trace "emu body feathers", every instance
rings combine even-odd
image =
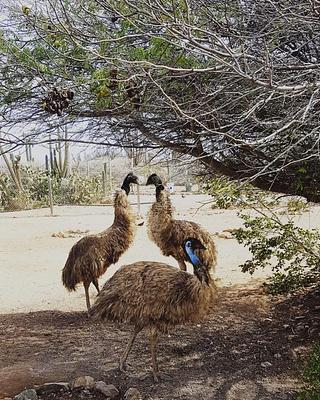
[[[204,285],[193,275],[163,263],[148,261],[141,261],[128,265],[122,266],[104,285],[92,309],[92,314],[99,318],[114,321],[119,321],[140,326],[141,328],[153,326],[162,332],[166,332],[175,325],[198,321],[207,313],[213,292],[211,285]]]
[[[217,254],[215,245],[210,233],[198,224],[190,221],[180,220],[173,219],[173,209],[169,194],[163,189],[157,191],[157,197],[156,202],[152,205],[148,215],[147,226],[149,238],[159,247],[163,255],[173,257],[178,261],[180,269],[186,271],[186,266],[185,262],[191,262],[181,245],[188,237],[197,238],[206,248],[206,250],[195,250],[195,253],[199,258],[202,264],[214,272],[217,260]]]
[[[107,229],[99,234],[89,235],[81,239],[72,247],[62,272],[62,280],[63,284],[69,291],[76,290],[76,285],[82,282],[85,288],[87,307],[89,312],[90,304],[88,289],[92,281],[99,293],[98,279],[106,270],[110,265],[117,262],[122,254],[128,249],[133,241],[135,232],[135,219],[125,191],[121,190],[116,193],[114,200],[114,205],[115,215],[113,224]]]
[[[91,314],[95,318],[124,322],[134,325],[134,329],[125,351],[120,360],[120,370],[125,370],[127,358],[137,334],[145,327],[150,328],[150,338],[154,380],[158,381],[159,370],[156,355],[158,332],[166,332],[175,325],[198,321],[207,313],[213,298],[215,287],[206,268],[201,266],[202,273],[206,275],[206,284],[198,278],[201,274],[193,275],[163,263],[148,261],[142,261],[121,267],[105,284],[91,310]]]

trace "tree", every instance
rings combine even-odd
[[[198,159],[204,164],[209,175],[220,173],[235,179],[249,181],[259,188],[293,194],[300,194],[313,201],[319,201],[319,119],[318,115],[320,82],[319,75],[320,56],[318,35],[320,6],[316,0],[247,1],[163,0],[92,0],[88,1],[48,0],[44,5],[37,2],[26,11],[10,9],[10,21],[17,21],[17,31],[4,27],[0,45],[3,55],[1,69],[3,79],[1,86],[3,129],[11,129],[25,121],[40,126],[49,119],[57,123],[77,126],[79,137],[116,145],[143,147],[164,147]],[[73,90],[76,95],[61,117],[50,115],[39,106],[49,91],[56,87]],[[33,132],[39,140],[40,127]]]

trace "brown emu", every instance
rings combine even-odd
[[[147,223],[148,234],[150,238],[160,249],[163,255],[174,257],[177,261],[181,270],[186,271],[186,266],[185,262],[190,262],[187,256],[179,244],[184,242],[186,238],[190,237],[197,238],[206,248],[206,250],[197,250],[196,252],[202,264],[214,271],[217,260],[217,251],[213,240],[210,234],[202,227],[198,224],[190,221],[180,220],[173,219],[173,209],[169,194],[165,189],[159,176],[152,174],[147,181],[147,185],[154,184],[156,188],[156,201],[152,206],[149,212]]]
[[[120,370],[125,371],[127,358],[137,334],[147,326],[150,330],[150,337],[153,372],[154,380],[158,382],[159,374],[156,352],[158,332],[166,332],[176,325],[199,321],[208,311],[215,291],[215,287],[209,272],[196,255],[195,250],[205,249],[202,243],[193,238],[189,238],[180,246],[186,254],[193,265],[194,275],[163,263],[148,261],[142,261],[121,267],[105,284],[98,296],[91,310],[91,314],[96,318],[128,323],[135,326],[127,346],[120,360]]]
[[[130,191],[130,183],[138,183],[138,178],[130,172],[124,180],[122,185],[121,190],[117,191],[114,197],[114,210],[115,214],[113,224],[107,229],[100,233],[86,236],[73,245],[70,251],[66,262],[62,272],[62,281],[64,286],[70,291],[75,291],[78,283],[83,283],[85,291],[88,314],[90,310],[89,287],[92,281],[99,294],[98,278],[103,274],[110,265],[116,263],[120,257],[130,246],[133,241],[135,232],[135,218],[127,197]]]

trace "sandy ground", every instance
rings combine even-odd
[[[46,310],[76,311],[85,309],[85,300],[82,286],[76,293],[69,294],[61,284],[61,272],[71,246],[83,235],[73,238],[52,237],[52,233],[64,232],[70,230],[90,231],[91,234],[101,231],[110,225],[113,220],[113,206],[100,206],[80,207],[54,207],[54,217],[51,217],[48,209],[42,209],[19,212],[4,213],[0,214],[0,313],[24,312]],[[187,219],[199,223],[212,233],[225,229],[239,227],[241,223],[235,210],[225,211],[210,209],[209,205],[203,206],[211,198],[204,195],[191,195],[183,197],[179,195],[172,195],[173,203],[177,211],[176,216],[181,219]],[[249,256],[249,252],[234,240],[216,238],[219,258],[216,276],[222,286],[247,282],[251,277],[242,273],[237,266]],[[176,266],[175,259],[162,256],[159,249],[148,239],[145,225],[138,228],[137,233],[133,246],[122,256],[117,264],[109,268],[105,275],[99,280],[102,284],[121,265],[141,260],[149,260],[162,261]],[[142,213],[145,217],[155,196],[144,195],[142,199]],[[270,271],[260,271],[254,278],[266,277]],[[136,196],[131,195],[131,201],[136,210]],[[95,295],[93,287],[91,295]]]

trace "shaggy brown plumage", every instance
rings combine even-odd
[[[105,284],[91,310],[91,314],[96,318],[129,323],[135,327],[126,349],[120,360],[120,369],[125,371],[126,360],[136,336],[143,328],[148,327],[150,331],[151,348],[154,379],[158,381],[158,367],[156,357],[156,348],[158,332],[166,332],[176,325],[199,321],[207,313],[213,297],[215,286],[206,267],[200,264],[194,266],[194,275],[163,263],[148,261],[142,261],[121,267]],[[196,239],[189,239],[192,243],[192,248],[204,248]]]
[[[197,254],[202,264],[214,272],[217,261],[217,253],[215,244],[210,233],[198,224],[190,221],[180,220],[173,219],[173,208],[171,202],[169,193],[164,188],[160,179],[156,174],[152,174],[147,181],[147,185],[152,184],[156,185],[156,202],[152,205],[148,215],[147,226],[149,238],[159,247],[163,255],[173,257],[177,260],[181,270],[186,271],[186,266],[185,262],[190,262],[180,245],[189,237],[196,238],[206,246],[206,250],[197,250]]]
[[[79,283],[83,283],[85,291],[88,314],[90,309],[89,288],[90,284],[93,283],[99,294],[98,278],[103,274],[110,265],[116,263],[120,257],[130,246],[133,241],[135,232],[135,218],[128,200],[127,194],[130,192],[130,183],[137,183],[137,178],[132,174],[128,174],[124,182],[120,191],[116,192],[114,199],[114,206],[115,214],[113,223],[109,228],[98,234],[90,235],[82,238],[72,247],[62,272],[62,281],[64,286],[70,291],[74,291]]]

